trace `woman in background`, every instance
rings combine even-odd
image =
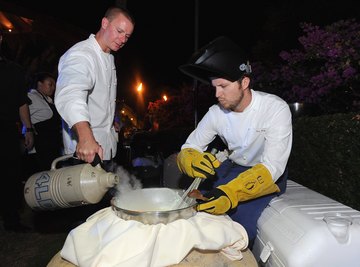
[[[63,150],[61,130],[61,118],[57,111],[53,102],[53,98],[56,84],[55,78],[51,73],[45,72],[40,72],[35,74],[33,81],[32,88],[28,94],[28,96],[32,102],[29,107],[30,111],[31,119],[35,132],[35,151],[29,151],[30,154],[36,151],[35,158],[39,169],[35,171],[50,170],[52,161],[63,154],[62,150]]]

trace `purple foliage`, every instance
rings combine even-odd
[[[360,24],[353,19],[339,21],[324,27],[317,26],[310,23],[301,23],[300,26],[304,35],[298,38],[301,48],[288,51],[282,51],[279,55],[282,61],[276,68],[272,67],[268,72],[271,74],[258,76],[258,72],[254,71],[255,80],[264,87],[276,86],[286,101],[291,102],[317,103],[334,107],[334,101],[341,103],[343,109],[355,109],[352,105],[359,102],[360,94],[359,74],[360,56]],[[262,73],[266,72],[265,67],[258,62],[253,69],[260,68]]]

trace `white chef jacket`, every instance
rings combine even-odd
[[[115,131],[113,124],[116,102],[116,98],[117,78],[113,55],[102,50],[95,38],[95,34],[91,34],[89,38],[76,44],[67,51],[60,59],[58,67],[58,76],[55,94],[55,104],[58,111],[61,116],[66,123],[63,123],[63,133],[64,149],[66,154],[74,153],[76,149],[76,145],[75,134],[70,130],[73,125],[81,121],[87,121],[89,122],[95,138],[104,150],[104,160],[108,160],[116,155],[118,137]]]
[[[213,105],[208,111],[199,123],[196,129],[188,137],[182,148],[193,148],[200,151],[205,151],[209,143],[214,140],[217,134],[227,145],[230,153],[229,159],[242,166],[246,166],[251,167],[261,162],[270,172],[275,182],[284,172],[291,151],[292,143],[292,122],[290,109],[287,103],[278,96],[258,91],[251,90],[252,98],[250,105],[242,112],[235,112],[223,109],[220,105]]]

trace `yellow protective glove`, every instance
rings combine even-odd
[[[262,164],[258,164],[244,172],[228,183],[224,185],[221,185],[205,194],[204,197],[208,198],[208,201],[201,203],[197,205],[197,210],[213,214],[223,214],[237,206],[239,202],[245,201],[253,199],[276,192],[280,192],[279,188],[273,181],[270,173],[266,167]]]
[[[177,157],[177,165],[181,172],[193,178],[199,177],[200,178],[206,178],[209,176],[215,175],[215,171],[214,169],[219,167],[220,163],[215,156],[207,152],[203,152],[203,153],[191,148],[183,148],[179,153]]]

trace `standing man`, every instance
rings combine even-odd
[[[257,221],[261,214],[272,198],[285,192],[287,175],[286,167],[292,145],[292,123],[290,109],[286,102],[277,96],[251,89],[251,67],[238,46],[226,37],[219,37],[195,53],[188,64],[181,66],[180,70],[190,76],[205,83],[210,83],[215,89],[217,98],[219,103],[211,107],[199,123],[195,130],[190,134],[177,157],[177,162],[181,172],[191,177],[207,178],[216,174],[217,178],[213,185],[213,189],[203,194],[208,200],[199,204],[197,210],[215,214],[228,214],[231,218],[244,226],[249,236],[249,247],[251,248],[257,233],[256,229]],[[217,135],[222,139],[227,146],[227,156],[221,164],[211,153],[204,152]]]
[[[22,158],[21,139],[21,122],[26,128],[24,139],[25,149],[32,149],[34,141],[33,129],[31,123],[28,103],[30,102],[27,96],[25,73],[23,69],[15,63],[5,58],[2,52],[1,47],[4,36],[0,28],[0,78],[1,84],[0,97],[2,100],[0,107],[0,120],[2,136],[2,152],[0,158],[1,165],[3,165],[1,179],[2,183],[0,187],[0,210],[3,221],[5,231],[26,232],[31,229],[21,223],[19,211],[22,207],[23,203],[23,187],[21,181]]]
[[[111,7],[106,12],[101,22],[101,26],[98,32],[90,35],[88,39],[80,42],[71,47],[60,59],[58,69],[59,73],[56,86],[55,97],[55,105],[59,113],[65,122],[63,128],[64,154],[70,154],[75,152],[79,159],[89,163],[93,161],[97,153],[103,161],[105,168],[109,170],[112,161],[116,154],[117,146],[117,134],[114,127],[114,119],[116,102],[117,79],[116,70],[112,53],[117,51],[125,45],[133,32],[135,23],[133,18],[127,10],[119,7]]]

